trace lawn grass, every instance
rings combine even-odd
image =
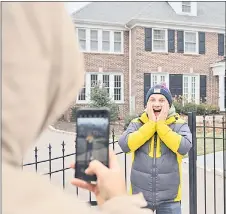
[[[224,144],[223,138],[223,134],[219,134],[219,133],[215,135],[215,142],[214,139],[213,132],[211,133],[207,133],[205,136],[205,142],[204,139],[204,134],[202,133],[197,134],[197,155],[203,155],[204,153],[208,154],[210,153],[214,153],[214,143],[215,145],[215,152],[223,151],[223,142]],[[205,151],[204,149],[205,147]]]
[[[197,154],[198,156],[201,155],[212,153],[214,152],[214,145],[213,132],[210,132],[205,134],[205,143],[204,140],[204,133],[197,133]],[[223,134],[221,133],[216,133],[215,136],[215,152],[223,151]],[[120,135],[115,135],[114,141],[118,141]],[[205,152],[204,151],[204,147],[206,147]],[[225,146],[225,151],[226,149],[226,144]],[[184,156],[187,157],[188,155]],[[112,137],[109,138],[112,139]]]

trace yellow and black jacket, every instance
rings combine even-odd
[[[145,111],[139,118],[132,120],[127,129],[119,139],[119,144],[124,153],[128,153],[132,152],[134,156],[131,172],[131,178],[132,194],[142,192],[148,204],[151,208],[165,202],[180,201],[181,199],[181,167],[182,157],[187,154],[192,146],[192,136],[189,128],[187,124],[184,120],[180,119],[179,115],[175,113],[175,109],[173,105],[169,111],[169,115],[166,121],[161,121],[155,122],[149,120]]]

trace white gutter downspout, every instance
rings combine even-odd
[[[131,91],[132,85],[132,60],[131,61],[132,54],[132,46],[131,48],[132,40],[131,42],[132,38],[131,32],[132,28],[127,27],[127,25],[125,25],[125,28],[129,30],[129,112],[130,114],[134,113],[132,111],[132,89]]]

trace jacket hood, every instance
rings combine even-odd
[[[40,17],[31,14],[31,9],[30,4],[24,4],[23,7],[18,4],[5,4],[2,16],[3,18],[2,33],[2,133],[2,147],[3,161],[18,166],[21,164],[22,158],[25,152],[42,132],[60,116],[70,105],[76,98],[76,96],[83,83],[84,76],[83,57],[79,51],[73,25],[69,20],[70,16],[65,16],[65,11],[60,9],[55,12],[53,10],[47,19],[46,16]],[[33,23],[42,23],[42,26],[51,26],[52,30],[41,31],[38,24]],[[36,4],[38,12],[42,6],[45,11],[48,4]],[[53,17],[58,17],[61,23],[65,23],[58,26]],[[21,17],[15,22],[14,17]],[[35,12],[36,8],[32,8]],[[56,16],[51,14],[56,13]]]
[[[173,116],[177,115],[176,110],[173,104],[172,103],[171,109],[170,107],[168,115],[167,119],[168,119]]]

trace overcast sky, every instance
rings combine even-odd
[[[65,2],[65,5],[67,10],[69,14],[71,14],[76,11],[88,4],[91,2]]]

